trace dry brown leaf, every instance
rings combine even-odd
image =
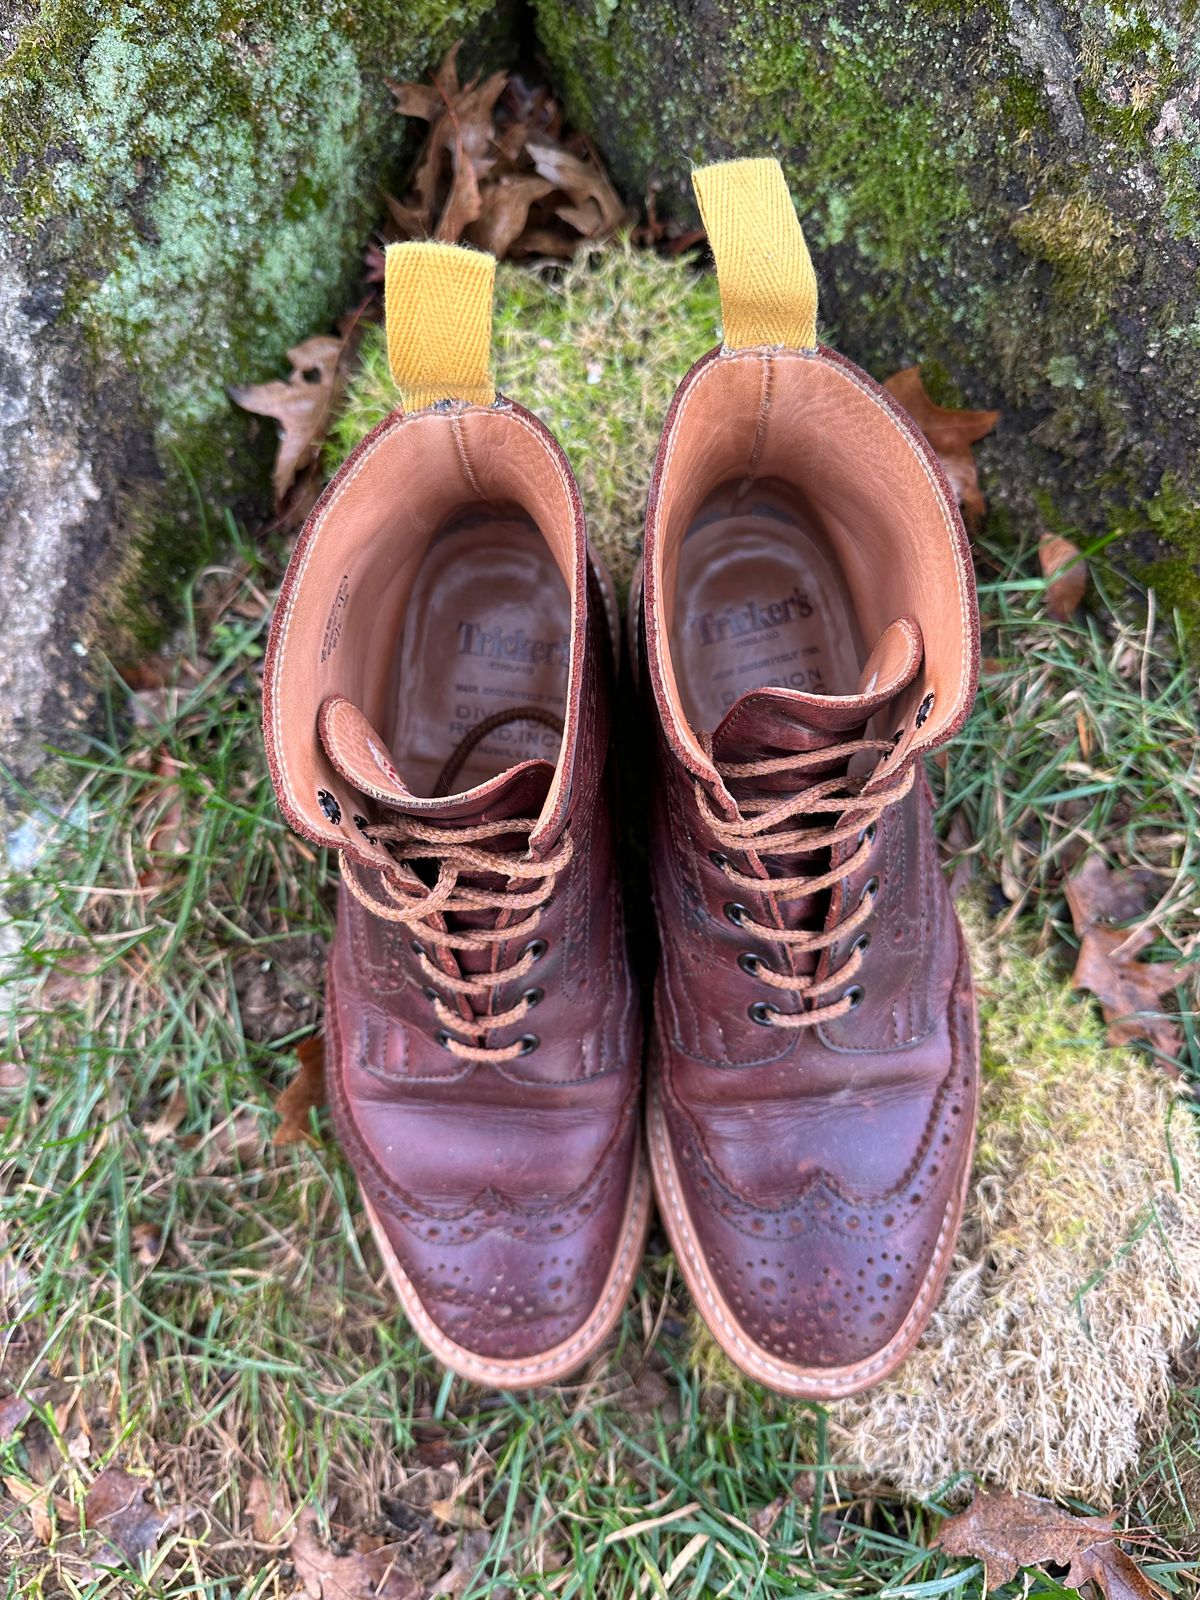
[[[277,510],[301,471],[316,461],[340,387],[340,362],[345,340],[318,334],[287,351],[293,369],[288,379],[230,389],[229,393],[238,405],[250,412],[275,419],[280,424],[280,442],[272,478]]]
[[[986,510],[986,503],[979,487],[976,464],[971,446],[992,431],[1002,415],[999,411],[963,410],[939,406],[928,396],[921,379],[919,366],[912,366],[887,379],[884,386],[904,406],[936,452],[961,508],[968,527],[973,529],[981,522]]]
[[[169,1139],[176,1133],[186,1114],[188,1105],[186,1093],[180,1085],[173,1092],[170,1099],[159,1117],[142,1125],[142,1134],[151,1146],[155,1146]]]
[[[1092,993],[1101,1004],[1110,1043],[1117,1046],[1143,1039],[1166,1058],[1179,1055],[1183,1041],[1177,1023],[1162,1014],[1163,1001],[1181,981],[1179,971],[1171,963],[1139,961],[1138,954],[1155,941],[1158,931],[1152,922],[1131,928],[1112,926],[1145,916],[1149,910],[1148,885],[1142,877],[1108,869],[1101,857],[1092,853],[1065,881],[1065,892],[1080,945],[1072,980],[1073,987]]]
[[[24,1088],[29,1078],[29,1070],[25,1063],[9,1059],[0,1061],[0,1090],[11,1090]]]
[[[36,1486],[14,1476],[5,1476],[2,1481],[13,1499],[23,1506],[29,1515],[35,1537],[43,1544],[49,1545],[53,1539],[54,1525],[52,1510],[52,1495],[46,1486]]]
[[[256,1474],[251,1481],[247,1495],[246,1508],[250,1515],[254,1537],[260,1543],[269,1545],[280,1542],[285,1536],[293,1514],[291,1502],[286,1486],[279,1480],[269,1483],[261,1474]]]
[[[554,184],[535,174],[501,175],[487,190],[487,205],[481,217],[468,231],[471,242],[488,251],[499,259],[504,257],[527,226],[531,206],[552,192]]]
[[[977,872],[978,858],[974,852],[975,840],[962,809],[958,807],[952,815],[945,835],[944,846],[946,853],[957,858],[950,875],[949,886],[951,897],[956,901],[974,879]]]
[[[814,1474],[809,1470],[805,1470],[796,1477],[788,1491],[777,1496],[770,1502],[756,1511],[749,1519],[750,1525],[756,1533],[765,1538],[770,1534],[787,1503],[794,1501],[803,1505],[811,1503],[814,1492]]]
[[[324,1105],[325,1095],[323,1035],[317,1033],[296,1047],[299,1070],[277,1099],[275,1108],[282,1120],[271,1141],[278,1146],[313,1141],[310,1123],[310,1112]]]
[[[1113,1517],[1079,1517],[1043,1499],[992,1488],[978,1488],[969,1508],[945,1521],[932,1545],[952,1555],[975,1557],[985,1562],[985,1587],[990,1590],[1012,1581],[1020,1568],[1053,1566],[1069,1568],[1064,1585],[1077,1589],[1090,1580],[1108,1600],[1149,1600],[1166,1592],[1144,1575],[1128,1555],[1117,1547]]]
[[[33,1406],[42,1402],[50,1392],[48,1387],[42,1386],[28,1389],[22,1394],[15,1394],[0,1400],[0,1441],[10,1439],[24,1424],[32,1413]]]
[[[527,140],[527,149],[538,173],[567,195],[572,205],[555,207],[556,212],[586,239],[598,240],[608,236],[630,217],[602,167],[596,162],[579,158],[550,139],[537,136]]]
[[[136,1259],[141,1265],[149,1267],[154,1265],[162,1254],[164,1239],[158,1225],[147,1222],[134,1224],[130,1236]]]
[[[490,1545],[490,1536],[486,1531],[475,1530],[467,1533],[456,1550],[450,1566],[428,1591],[431,1600],[459,1600],[475,1577]]]
[[[179,1140],[180,1148],[187,1150],[200,1149],[205,1153],[204,1172],[211,1172],[225,1165],[244,1167],[255,1162],[261,1157],[265,1143],[259,1110],[243,1107],[216,1125],[205,1135],[189,1135]]]
[[[142,1556],[152,1551],[164,1534],[182,1527],[193,1513],[183,1505],[162,1511],[147,1498],[150,1480],[135,1476],[118,1467],[108,1467],[96,1478],[87,1493],[85,1507],[87,1527],[121,1552],[132,1565],[136,1565]]]
[[[1062,536],[1046,533],[1041,536],[1039,543],[1039,558],[1043,574],[1049,580],[1046,591],[1046,611],[1055,621],[1068,622],[1082,602],[1088,586],[1088,569],[1076,545]]]
[[[361,1535],[339,1552],[329,1548],[319,1539],[317,1516],[309,1506],[301,1512],[297,1532],[291,1546],[290,1555],[297,1576],[311,1600],[416,1600],[426,1594],[425,1587],[410,1575],[399,1570],[395,1562],[395,1548]]]
[[[178,774],[185,769],[183,764],[161,751],[154,759],[153,772],[164,782],[160,794],[166,803],[156,813],[156,820],[146,840],[146,849],[151,859],[150,865],[138,875],[139,888],[152,891],[162,887],[168,877],[162,858],[177,858],[187,855],[191,846],[190,836],[185,823],[185,798],[183,789],[178,780]]]

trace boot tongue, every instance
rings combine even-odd
[[[749,692],[736,702],[712,736],[712,754],[716,763],[746,763],[824,749],[831,752],[861,736],[870,718],[910,684],[920,665],[924,648],[919,628],[910,618],[901,618],[888,625],[871,653],[852,696],[823,696],[785,689],[765,688]],[[786,770],[760,775],[729,776],[725,781],[730,794],[738,801],[793,793],[845,771],[848,761],[832,761],[809,774]],[[769,878],[815,874],[828,866],[828,853],[771,855],[768,834],[763,836],[758,855]],[[777,902],[785,927],[796,928],[818,924],[824,917],[825,896],[809,896]],[[794,956],[798,973],[816,970],[815,954]],[[783,830],[796,826],[794,821],[781,824]],[[823,818],[832,827],[834,818]]]
[[[403,815],[438,826],[471,825],[514,818],[537,818],[543,810],[557,771],[553,763],[542,759],[527,760],[466,791],[438,797],[417,796],[407,787],[384,741],[365,716],[350,700],[337,696],[322,704],[318,729],[328,757],[338,773],[361,792]],[[459,930],[495,926],[495,913],[482,910],[456,913],[446,921]],[[462,973],[487,972],[493,961],[488,950],[460,951],[457,961]],[[503,851],[524,847],[528,838],[522,830],[475,843],[477,849]],[[464,880],[477,888],[502,890],[508,880],[505,874],[481,873]]]
[[[892,622],[880,637],[863,670],[855,693],[844,696],[826,696],[770,686],[748,692],[735,703],[712,735],[712,755],[717,763],[744,763],[834,746],[860,736],[870,718],[913,681],[922,659],[924,641],[914,620],[904,617]],[[795,777],[786,773],[747,780],[760,790],[795,787]]]
[[[435,797],[418,796],[407,786],[385,742],[358,707],[343,697],[332,697],[322,705],[319,721],[320,737],[331,762],[339,774],[362,793],[412,817],[437,823],[470,825],[514,817],[539,817],[555,777],[555,764],[541,758],[522,761],[484,782],[464,791]]]

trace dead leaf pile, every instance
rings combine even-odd
[[[93,1475],[88,1463],[95,1449],[91,1428],[77,1390],[57,1381],[0,1400],[0,1440],[15,1442],[14,1469],[2,1478],[4,1491],[23,1509],[34,1539],[51,1550],[59,1564],[77,1583],[97,1581],[107,1572],[127,1564],[136,1568],[169,1534],[182,1530],[198,1513],[185,1504],[159,1505],[162,1494],[157,1483],[112,1463]]]
[[[530,89],[518,75],[502,71],[461,84],[457,73],[458,44],[446,54],[429,84],[390,82],[398,113],[429,124],[407,195],[402,201],[387,197],[392,239],[424,238],[472,244],[497,256],[570,258],[581,244],[601,242],[631,220],[591,142],[584,135],[565,136],[560,108],[545,88]]]
[[[289,1554],[303,1593],[312,1600],[430,1600],[436,1596],[459,1600],[474,1576],[491,1540],[484,1530],[467,1531],[459,1539],[434,1532],[430,1518],[416,1518],[389,1537],[362,1532],[337,1538],[329,1545],[320,1538],[317,1514],[308,1506],[301,1511]]]
[[[1167,1592],[1145,1574],[1117,1542],[1113,1517],[1079,1517],[1035,1496],[981,1487],[966,1511],[946,1519],[932,1545],[951,1555],[974,1557],[984,1561],[986,1589],[990,1590],[1011,1582],[1022,1568],[1053,1566],[1068,1569],[1062,1584],[1075,1590],[1090,1582],[1105,1600],[1159,1600]],[[1129,1543],[1131,1534],[1119,1535]]]
[[[1181,1053],[1182,1037],[1177,1023],[1163,1014],[1164,1002],[1181,980],[1179,971],[1169,962],[1143,962],[1138,956],[1161,935],[1151,914],[1153,877],[1148,873],[1110,870],[1099,855],[1091,854],[1065,881],[1065,892],[1080,946],[1072,980],[1074,988],[1091,992],[1099,1002],[1108,1027],[1109,1042],[1117,1046],[1144,1039],[1166,1060],[1170,1071],[1177,1071],[1169,1059]]]
[[[926,392],[918,365],[899,371],[886,380],[884,386],[910,414],[936,453],[959,503],[968,529],[975,531],[986,513],[986,503],[980,488],[972,446],[993,430],[1002,415],[999,411],[947,408],[936,404]]]

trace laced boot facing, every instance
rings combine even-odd
[[[750,1377],[787,1394],[822,1399],[856,1392],[895,1369],[918,1339],[944,1282],[960,1222],[976,1117],[978,1048],[972,986],[962,935],[938,866],[923,757],[962,726],[974,697],[979,629],[968,545],[951,491],[934,456],[907,414],[865,373],[815,342],[816,282],[780,167],[753,160],[698,171],[695,184],[720,275],[725,343],[693,368],[678,390],[664,428],[648,505],[641,618],[641,675],[659,740],[651,857],[662,951],[651,1058],[648,1140],[659,1206],[683,1273],[715,1339]]]
[[[524,1387],[561,1379],[587,1361],[618,1319],[638,1267],[651,1201],[638,1132],[640,1032],[614,863],[607,765],[614,619],[611,583],[588,551],[579,496],[563,452],[534,416],[494,392],[488,369],[493,261],[481,253],[433,243],[390,247],[386,283],[389,358],[403,403],[351,455],[322,495],[295,548],[273,622],[265,679],[265,738],[277,799],[289,823],[309,840],[340,852],[342,881],[328,981],[326,1051],[329,1104],[391,1279],[412,1325],[443,1364],[490,1387]]]

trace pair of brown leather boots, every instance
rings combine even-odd
[[[615,855],[610,742],[618,620],[612,583],[586,541],[584,510],[565,455],[541,422],[492,388],[488,355],[493,262],[481,253],[433,244],[392,246],[387,259],[388,347],[402,405],[362,442],[326,489],[296,546],[274,619],[265,680],[266,747],[281,809],[298,832],[341,853],[343,881],[329,979],[326,1033],[330,1104],[390,1276],[412,1325],[442,1363],[485,1385],[520,1388],[565,1378],[595,1353],[621,1314],[639,1265],[651,1211],[650,1175],[676,1259],[712,1335],[746,1374],[787,1394],[826,1399],[859,1390],[895,1368],[919,1337],[946,1276],[961,1215],[975,1120],[978,1054],[971,981],[961,932],[938,866],[922,758],[962,726],[975,692],[978,622],[969,549],[950,487],[920,432],[884,389],[817,340],[815,279],[781,170],[769,160],[705,168],[695,182],[720,275],[725,341],[685,377],[669,410],[650,486],[642,577],[631,600],[629,635],[656,751],[649,835],[661,946],[643,1123],[639,991],[629,965]]]

